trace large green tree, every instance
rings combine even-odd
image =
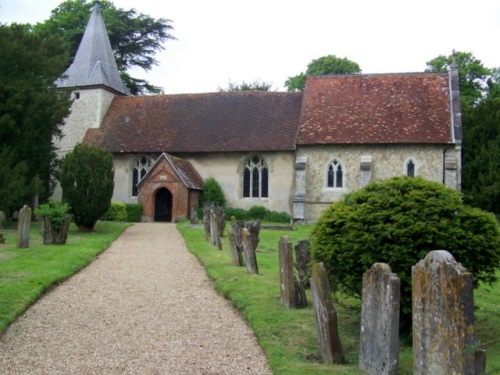
[[[306,72],[297,75],[289,78],[285,83],[285,85],[289,91],[303,91],[305,88],[305,83],[308,76],[343,74],[357,74],[361,73],[361,68],[357,63],[345,58],[340,58],[334,55],[328,55],[311,61],[308,65]]]
[[[15,24],[8,26],[0,24],[0,175],[0,209],[9,211],[17,208],[26,203],[31,204],[31,198],[34,193],[40,193],[42,199],[50,193],[50,176],[55,166],[55,150],[52,141],[54,136],[60,135],[60,125],[68,114],[71,102],[68,93],[56,89],[54,82],[59,76],[64,67],[61,57],[65,54],[61,41],[56,36],[42,37],[31,32],[28,26]],[[34,185],[36,180],[40,180],[41,184]]]
[[[244,81],[240,84],[234,83],[236,82],[229,81],[227,88],[218,87],[218,92],[245,91],[270,91],[272,87],[272,83],[268,83],[263,81],[256,80],[252,81],[254,82],[248,83]]]
[[[163,43],[168,40],[175,39],[170,33],[173,29],[170,20],[162,18],[156,19],[138,12],[134,9],[126,10],[115,7],[111,1],[103,0],[99,3],[103,10],[103,15],[110,40],[122,78],[132,94],[157,93],[161,91],[160,87],[153,86],[144,80],[132,77],[127,71],[133,67],[139,67],[147,71],[151,70],[158,62],[155,58],[155,54],[164,49]],[[66,48],[66,65],[68,66],[75,54],[89,18],[94,1],[80,0],[66,0],[53,10],[50,19],[33,27],[34,31],[42,35],[59,35],[64,41]]]

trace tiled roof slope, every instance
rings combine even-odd
[[[84,141],[98,145],[112,153],[159,152],[214,152],[239,151],[294,150],[296,133],[301,109],[302,93],[264,92],[241,91],[243,92],[230,92],[153,96],[115,97],[99,129],[90,129],[87,133]]]
[[[452,131],[449,80],[447,74],[413,73],[415,74],[397,74],[330,76],[309,77],[306,84],[299,130],[297,137],[297,145],[316,144],[363,144],[400,143],[452,143]]]
[[[120,77],[104,22],[99,4],[95,4],[73,62],[63,75],[63,78],[55,82],[58,87],[80,87],[104,85],[122,94],[129,95],[131,94],[124,84]]]

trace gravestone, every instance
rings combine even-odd
[[[0,211],[0,228],[4,228],[3,227],[6,221],[6,216],[4,212],[2,211]]]
[[[317,329],[317,336],[319,347],[319,353],[323,361],[330,364],[335,363],[340,364],[345,362],[343,350],[338,330],[337,313],[332,300],[330,286],[325,268],[323,263],[314,263],[311,269],[312,276],[310,282],[313,299]]]
[[[18,226],[17,247],[20,248],[25,248],[29,247],[29,236],[31,221],[32,212],[31,208],[25,205],[19,212],[18,222]]]
[[[283,305],[288,308],[296,308],[296,280],[293,268],[293,260],[292,243],[287,235],[283,235],[279,242],[279,256],[280,278],[280,300]]]
[[[242,228],[242,241],[243,251],[245,255],[247,269],[248,273],[253,274],[258,274],[258,266],[256,256],[256,249],[253,244],[252,239],[252,232],[247,228]]]
[[[383,263],[375,263],[370,269],[363,274],[362,297],[361,324],[359,368],[368,374],[377,375],[398,375],[399,333],[400,286],[400,278],[393,273],[388,265]]]
[[[193,225],[197,225],[199,222],[198,213],[197,215],[197,210],[194,208],[192,208],[190,218],[190,223]]]
[[[447,250],[436,250],[429,253],[425,258],[412,267],[413,349],[413,361],[414,375],[429,374],[437,375],[456,374],[472,375],[476,374],[475,352],[473,286],[472,274],[459,263],[454,258]]]
[[[210,206],[206,205],[203,208],[203,223],[205,234],[205,239],[207,242],[210,238]]]
[[[212,212],[211,217],[211,227],[212,225],[211,233],[213,237],[213,245],[217,247],[220,250],[222,250],[222,245],[219,233],[219,229],[218,225],[219,225],[217,214]]]
[[[242,249],[241,252],[238,248],[238,246],[234,232],[232,229],[228,229],[228,236],[230,249],[232,260],[233,265],[238,266],[243,266],[244,264]]]
[[[4,244],[5,243],[5,239],[3,233],[0,233],[0,244]]]
[[[311,257],[309,253],[310,244],[308,240],[302,240],[294,247],[295,251],[295,257],[296,261],[293,266],[297,269],[299,279],[296,283],[297,294],[297,298],[296,307],[306,307],[308,306],[306,294],[305,290],[308,286],[307,278],[310,271],[310,267]]]

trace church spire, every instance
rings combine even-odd
[[[105,86],[119,93],[126,95],[130,95],[129,91],[124,84],[120,77],[104,22],[101,11],[101,7],[98,1],[96,1],[81,41],[72,64],[65,72],[63,77],[56,82],[57,87],[76,87],[83,88],[87,86]]]

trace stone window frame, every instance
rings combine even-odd
[[[415,157],[409,157],[404,161],[403,168],[403,175],[405,176],[414,177],[418,176],[419,163]],[[414,172],[410,174],[411,170],[411,163],[413,165],[412,172]]]
[[[270,167],[265,158],[259,154],[251,154],[241,159],[239,170],[241,185],[241,198],[246,199],[269,199],[270,173]]]
[[[345,190],[346,186],[346,170],[345,165],[339,158],[335,157],[328,162],[325,168],[324,173],[324,186],[326,190],[331,191],[340,191]],[[334,186],[329,186],[330,178],[329,173],[330,175],[330,167],[332,166],[337,169],[333,169],[333,178],[332,185]],[[335,186],[339,184],[337,180],[338,178],[338,169],[340,167],[341,177],[341,182],[340,186]],[[338,167],[335,167],[335,163],[337,163]]]
[[[138,191],[136,187],[142,180],[151,169],[155,163],[155,159],[150,156],[143,154],[139,154],[134,157],[131,161],[129,167],[130,172],[131,170],[130,177],[130,184],[129,182],[130,189],[129,191],[132,197],[138,197]],[[140,167],[139,162],[144,166],[140,168]],[[141,163],[143,159],[145,159],[145,163]],[[147,166],[143,165],[147,164]]]

